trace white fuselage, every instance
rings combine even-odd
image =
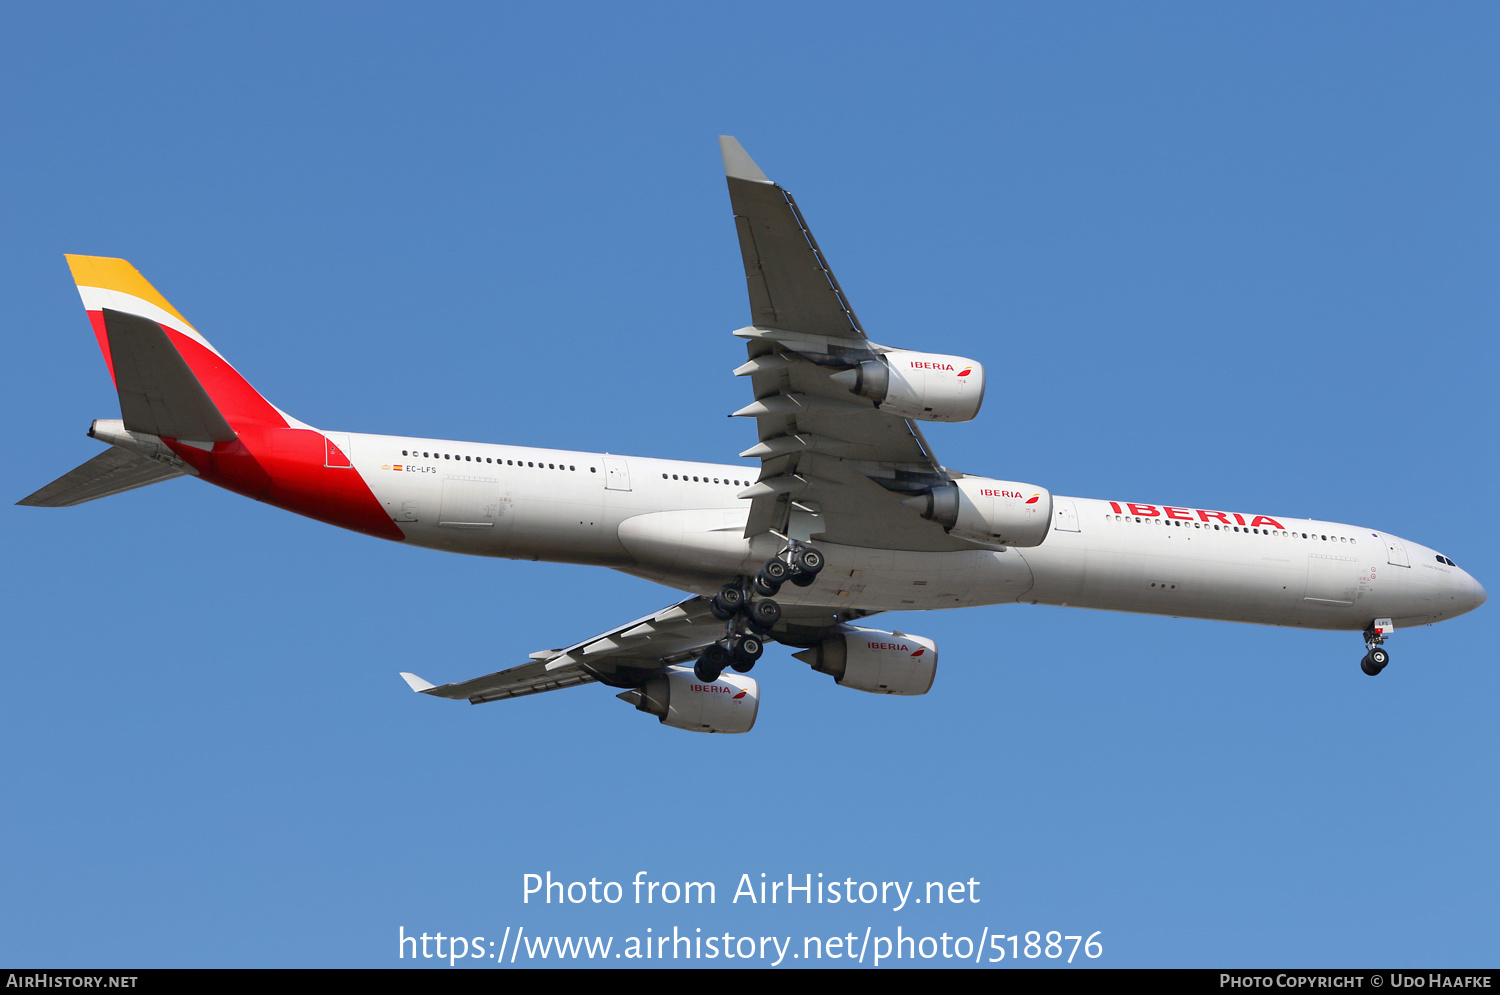
[[[1484,602],[1484,589],[1467,573],[1428,548],[1376,531],[1349,525],[1057,496],[1051,529],[1040,546],[977,548],[943,552],[858,548],[818,540],[828,564],[813,588],[784,587],[777,600],[876,611],[920,610],[1018,602],[1315,628],[1364,630],[1376,618],[1392,618],[1397,626],[1428,624],[1467,612]],[[348,452],[354,467],[412,544],[467,554],[603,565],[695,593],[710,594],[736,574],[750,575],[782,545],[774,536],[743,538],[749,502],[736,496],[755,481],[758,468],[388,436],[328,434]]]

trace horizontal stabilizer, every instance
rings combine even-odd
[[[112,447],[18,502],[22,506],[51,507],[68,507],[131,490],[183,475],[183,471],[121,448]]]
[[[209,442],[230,441],[237,436],[160,325],[149,318],[105,308],[103,315],[125,427],[131,431],[185,441]]]

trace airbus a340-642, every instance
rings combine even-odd
[[[702,732],[746,732],[756,720],[760,688],[748,673],[770,640],[797,648],[794,656],[846,687],[874,693],[920,696],[934,683],[938,649],[932,639],[852,624],[875,613],[1022,602],[1364,633],[1363,672],[1376,676],[1390,659],[1383,644],[1394,628],[1439,622],[1478,608],[1487,596],[1473,577],[1433,549],[1369,528],[1241,510],[1059,496],[1038,485],[959,472],[940,464],[917,423],[969,421],[985,395],[985,369],[975,360],[883,346],[869,340],[790,194],[768,179],[732,137],[720,140],[750,301],[746,362],[733,372],[747,379],[752,397],[736,414],[752,420],[759,434],[741,456],[760,460],[758,470],[664,459],[319,430],[267,402],[127,261],[69,255],[67,259],[119,395],[121,418],[93,421],[89,435],[111,447],[19,503],[65,507],[185,474],[300,514],[388,540],[464,553],[607,566],[690,593],[678,603],[493,674],[441,685],[402,674],[418,693],[479,703],[598,682],[668,726]]]

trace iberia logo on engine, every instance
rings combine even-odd
[[[732,700],[737,700],[742,698],[748,693],[744,690],[739,690],[738,693],[734,693],[736,689],[732,687],[721,685],[689,684],[690,691],[704,693],[728,693],[732,694]]]
[[[922,656],[926,651],[926,647],[918,646],[913,653],[907,644],[900,643],[866,642],[867,648],[873,650],[882,650],[904,652],[909,652],[913,658]]]

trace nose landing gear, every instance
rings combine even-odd
[[[1387,637],[1394,629],[1390,619],[1376,619],[1364,632],[1367,652],[1360,664],[1362,671],[1369,676],[1378,676],[1388,664],[1390,659],[1388,651],[1381,647]]]

